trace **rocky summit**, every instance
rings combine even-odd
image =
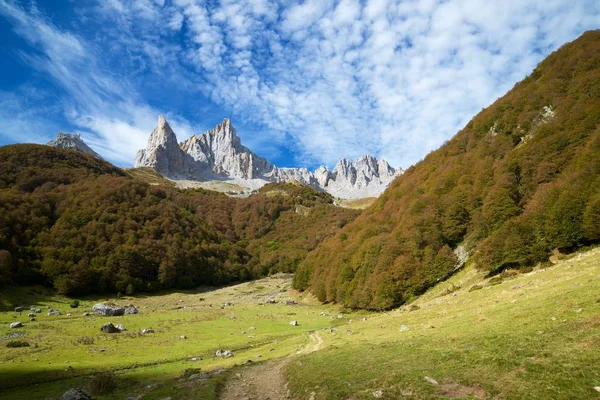
[[[158,125],[150,135],[147,148],[138,151],[135,166],[152,168],[165,177],[180,182],[228,181],[251,190],[257,189],[270,182],[290,182],[295,181],[324,190],[335,196],[342,198],[352,198],[375,197],[382,193],[390,182],[404,171],[392,167],[384,160],[378,160],[374,157],[366,155],[352,162],[342,158],[331,171],[325,166],[319,167],[314,173],[305,168],[279,168],[242,145],[241,140],[228,118],[213,129],[198,135],[194,135],[180,143],[165,118],[161,115],[158,120]]]
[[[102,157],[88,146],[81,138],[80,134],[58,133],[55,140],[48,142],[47,145],[52,147],[64,149],[69,149],[78,151],[84,153],[89,154],[99,159],[102,159]]]

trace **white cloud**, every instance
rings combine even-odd
[[[479,0],[303,0],[289,1],[247,0],[222,0],[216,3],[197,0],[112,0],[100,3],[101,8],[83,8],[84,14],[99,13],[101,31],[90,33],[60,30],[33,9],[26,12],[4,0],[0,0],[0,13],[10,18],[16,31],[39,49],[40,53],[21,53],[23,59],[44,71],[69,94],[67,117],[92,134],[93,145],[115,152],[115,159],[132,161],[134,150],[143,146],[157,115],[146,94],[153,80],[182,89],[192,103],[206,95],[224,115],[211,116],[195,115],[190,119],[200,121],[231,116],[243,126],[256,127],[246,134],[239,132],[249,146],[276,155],[273,145],[287,144],[299,164],[334,163],[341,157],[353,158],[367,152],[388,159],[392,164],[407,167],[459,131],[475,113],[503,94],[533,69],[543,57],[588,29],[599,28],[600,4],[593,0],[524,0],[516,2],[487,2],[484,7]],[[180,139],[192,129],[176,109],[171,110]],[[124,63],[123,69],[111,70],[104,58]]]

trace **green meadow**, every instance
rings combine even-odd
[[[291,290],[291,276],[282,274],[230,287],[134,297],[80,299],[79,308],[70,308],[70,300],[39,287],[2,289],[2,309],[11,310],[19,304],[43,309],[31,323],[26,311],[21,314],[10,311],[0,314],[0,399],[35,399],[58,398],[70,387],[93,387],[102,371],[111,371],[116,388],[94,394],[98,399],[215,399],[230,380],[260,365],[285,365],[284,372],[292,399],[359,399],[388,398],[593,399],[599,397],[600,373],[600,249],[594,249],[521,274],[508,272],[488,280],[469,266],[410,304],[384,313],[346,310],[334,305],[321,305],[311,295]],[[117,317],[83,316],[96,302],[108,302],[137,305],[140,314]],[[100,333],[101,324],[108,322],[124,324],[128,331],[116,334]],[[220,359],[214,355],[218,349],[233,351],[234,357]],[[14,340],[27,341],[29,347],[7,348],[6,344]],[[48,307],[61,311],[61,316],[47,316]],[[9,329],[10,322],[23,321],[23,328]],[[152,327],[156,333],[141,335],[140,330]],[[313,346],[317,334],[319,346]]]

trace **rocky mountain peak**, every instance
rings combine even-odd
[[[352,162],[345,159],[339,160],[332,172],[325,166],[321,166],[313,174],[305,168],[279,168],[242,145],[241,140],[231,122],[227,117],[213,129],[201,134],[194,135],[178,144],[174,133],[163,116],[159,116],[158,125],[150,136],[147,148],[139,151],[136,160],[136,167],[148,166],[170,179],[202,182],[213,180],[231,181],[236,184],[251,189],[256,189],[269,182],[289,182],[296,181],[322,189],[342,198],[354,198],[378,196],[401,170],[397,171],[384,161],[380,161],[369,155],[365,155]]]
[[[57,134],[56,139],[51,141],[46,144],[52,147],[58,148],[75,150],[84,153],[89,154],[99,159],[102,159],[102,157],[88,146],[81,138],[79,133],[74,134],[62,133],[62,132]]]

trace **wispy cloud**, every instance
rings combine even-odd
[[[197,0],[109,0],[78,10],[92,23],[91,31],[76,26],[61,30],[34,8],[23,8],[5,0],[0,0],[0,13],[10,20],[16,32],[39,50],[35,54],[21,52],[22,60],[46,72],[66,92],[63,102],[69,121],[93,134],[92,142],[100,151],[115,152],[115,160],[132,162],[134,149],[143,146],[149,131],[153,127],[158,109],[173,115],[180,138],[191,132],[191,122],[204,128],[207,121],[229,116],[249,128],[244,140],[261,155],[277,154],[276,148],[284,146],[295,156],[297,165],[334,164],[341,157],[353,158],[367,152],[387,159],[394,165],[409,166],[457,132],[474,115],[530,72],[541,59],[567,41],[574,39],[586,29],[600,28],[600,4],[593,0],[524,0],[517,2],[481,2],[477,0],[428,1],[404,0],[305,0],[301,1],[231,0],[208,2]],[[217,116],[202,115],[198,110],[208,106],[223,113]]]

